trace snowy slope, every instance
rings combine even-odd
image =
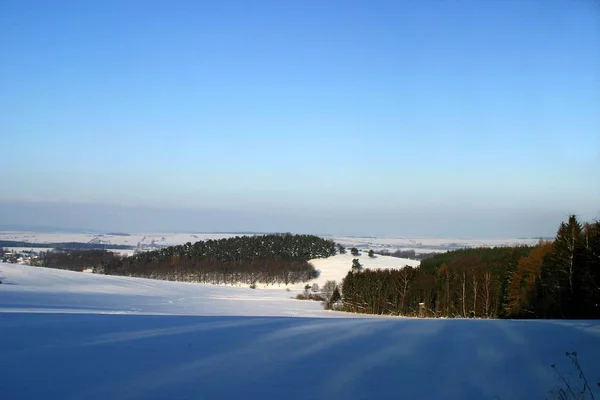
[[[324,311],[319,303],[311,301],[301,301],[293,299],[294,294],[283,290],[254,290],[249,288],[217,286],[205,284],[179,283],[137,278],[100,275],[10,264],[0,264],[0,279],[5,283],[0,286],[0,311],[53,312],[73,313],[80,312],[88,313],[157,314],[263,316],[332,316],[336,314],[343,316],[348,314]]]
[[[309,282],[319,284],[320,286],[328,280],[335,280],[339,284],[351,269],[353,259],[358,258],[363,268],[378,269],[399,269],[405,266],[418,266],[421,261],[377,255],[373,258],[368,257],[367,252],[361,252],[359,256],[352,256],[349,252],[346,254],[339,254],[335,256],[323,259],[315,259],[310,261],[316,269],[320,271],[320,275],[316,280]]]
[[[285,292],[154,281],[0,264],[0,276],[5,283],[0,286],[0,394],[5,399],[336,399],[524,399],[551,398],[547,391],[560,384],[549,365],[555,364],[577,382],[563,352],[576,350],[590,383],[600,378],[600,322],[592,321],[424,320],[404,318],[313,318],[307,316],[333,317],[350,315],[322,311],[317,303],[286,299]],[[290,314],[305,318],[289,318]]]
[[[292,291],[299,291],[303,289],[306,284],[312,285],[316,283],[321,287],[327,280],[333,280],[340,284],[344,278],[351,269],[353,259],[358,258],[364,269],[368,268],[373,269],[400,269],[408,265],[415,267],[419,265],[420,261],[379,255],[373,258],[368,257],[367,252],[361,252],[359,256],[353,256],[350,254],[340,254],[326,258],[314,259],[309,261],[320,274],[317,278],[309,282],[287,285],[273,285],[269,286],[261,284],[258,284],[259,289],[282,290],[289,287]]]

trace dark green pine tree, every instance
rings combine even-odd
[[[583,230],[582,245],[583,249],[582,262],[583,267],[582,276],[583,304],[583,311],[585,318],[600,318],[600,221],[585,225]]]
[[[339,290],[337,286],[336,286],[332,294],[331,298],[329,302],[331,307],[336,303],[340,301],[341,299],[341,295]]]
[[[555,239],[555,249],[552,256],[549,269],[548,281],[549,286],[548,291],[552,303],[556,308],[551,314],[559,313],[553,316],[570,318],[575,317],[582,302],[582,293],[581,289],[582,271],[581,265],[582,257],[582,227],[575,216],[571,215],[566,223],[561,223]]]

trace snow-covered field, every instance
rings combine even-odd
[[[123,245],[139,247],[143,247],[154,246],[158,247],[182,244],[189,242],[193,243],[202,240],[217,239],[239,236],[242,234],[215,233],[203,234],[177,233],[121,234],[103,234],[81,233],[48,233],[12,231],[8,232],[0,232],[0,240],[22,241],[32,243],[61,243],[68,242],[91,243],[110,245]]]
[[[135,278],[100,275],[10,264],[0,264],[0,279],[5,283],[0,286],[0,312],[35,312],[141,314],[249,316],[296,316],[300,315],[316,317],[335,313],[325,312],[318,302],[293,300],[294,293],[283,290],[255,290],[247,288],[172,282]]]
[[[344,236],[331,237],[337,242],[349,247],[353,246],[361,249],[386,250],[392,251],[399,250],[415,250],[416,253],[431,252],[441,252],[461,248],[486,247],[525,245],[533,245],[537,243],[539,239],[535,238],[514,238],[496,239],[474,238],[421,238],[399,237],[366,237]]]
[[[242,235],[233,233],[206,233],[202,234],[178,233],[156,233],[121,235],[72,233],[7,232],[6,232],[0,232],[0,240],[10,240],[34,243],[77,242],[86,243],[94,243],[110,245],[125,245],[139,247],[158,247],[181,244],[203,240],[224,238]],[[348,247],[354,246],[361,249],[388,250],[414,250],[418,252],[428,252],[445,251],[462,247],[498,246],[524,244],[536,244],[539,239],[524,239],[512,238],[500,239],[428,238],[384,237],[327,236],[329,238]]]
[[[373,258],[368,257],[367,252],[362,251],[359,256],[353,256],[349,253],[335,256],[323,259],[315,259],[310,261],[321,274],[316,280],[310,282],[310,284],[315,283],[322,285],[328,280],[334,280],[339,283],[347,274],[351,269],[353,259],[358,258],[363,268],[378,269],[384,269],[388,268],[399,269],[405,266],[418,266],[421,261],[377,255]]]
[[[577,349],[582,366],[592,386],[600,377],[600,323],[596,321],[424,320],[403,318],[353,318],[348,314],[323,311],[318,303],[289,299],[289,292],[167,282],[121,277],[115,277],[6,264],[0,264],[0,356],[0,396],[4,399],[314,399],[526,399],[549,398],[548,391],[561,384],[549,365],[556,364],[574,383],[578,380],[563,353]]]

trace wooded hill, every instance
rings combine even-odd
[[[83,252],[46,253],[41,258],[41,266],[57,268],[82,270],[89,267],[106,274],[178,281],[224,284],[242,283],[247,284],[290,284],[309,281],[317,277],[318,273],[308,260],[316,258],[324,258],[336,254],[335,242],[311,235],[271,234],[269,235],[241,236],[225,239],[201,241],[140,253],[127,257],[119,257],[111,253]]]
[[[572,215],[567,222],[561,224],[553,242],[541,242],[536,246],[484,248],[458,250],[440,254],[422,261],[418,268],[406,267],[400,270],[374,270],[350,271],[342,283],[343,308],[350,312],[414,316],[500,318],[600,318],[600,222],[582,225]]]

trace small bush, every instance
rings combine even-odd
[[[323,302],[327,300],[320,294],[309,293],[308,295],[305,293],[301,293],[296,296],[296,299],[301,300],[308,300],[319,301]]]
[[[254,283],[250,285],[251,290],[252,289],[256,289],[256,284]]]

